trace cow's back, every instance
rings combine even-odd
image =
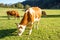
[[[35,18],[40,18],[42,14],[41,11],[41,9],[37,7],[33,7],[31,8],[35,11],[34,15],[35,13]]]
[[[33,8],[29,8],[26,12],[28,13],[28,20],[34,22],[34,21],[38,21],[41,17],[42,13],[41,14],[41,9],[37,7],[31,7]]]
[[[11,16],[16,14],[15,11],[7,11],[7,15],[11,15]]]

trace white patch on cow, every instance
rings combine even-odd
[[[23,28],[27,26],[25,25],[26,26],[20,25],[18,25],[18,27],[22,26]]]
[[[26,14],[28,11],[29,10],[26,10]]]
[[[34,16],[34,21],[38,21],[42,18],[37,18],[39,17],[35,18]],[[42,10],[40,8],[39,12],[40,10],[40,14],[42,14]]]
[[[31,14],[36,12],[31,8],[29,8],[29,10]]]
[[[24,31],[26,27],[27,26],[20,25],[17,27],[21,27],[19,26],[23,27],[18,30],[22,32],[18,33],[19,36],[21,36]]]
[[[39,21],[41,19],[35,18],[34,17],[34,21]]]
[[[33,22],[32,23],[33,25]]]

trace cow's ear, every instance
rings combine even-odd
[[[20,24],[18,23],[14,23],[18,26]]]

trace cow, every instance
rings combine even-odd
[[[29,35],[31,35],[32,30],[34,22],[38,23],[37,24],[36,28],[38,29],[38,25],[39,21],[40,20],[42,15],[42,11],[41,8],[37,7],[33,7],[29,8],[26,10],[24,15],[20,23],[16,23],[17,27],[19,31],[18,35],[21,36],[24,31],[26,27],[29,27]],[[28,25],[30,26],[27,26]]]
[[[45,16],[47,15],[45,11],[42,11],[42,15]]]
[[[10,10],[6,12],[9,20],[10,18],[10,16],[14,16],[16,18],[20,18],[19,13],[17,11],[13,10]]]

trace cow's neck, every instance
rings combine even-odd
[[[23,18],[20,24],[23,25],[27,25],[28,22],[27,17],[27,13],[25,13]]]

